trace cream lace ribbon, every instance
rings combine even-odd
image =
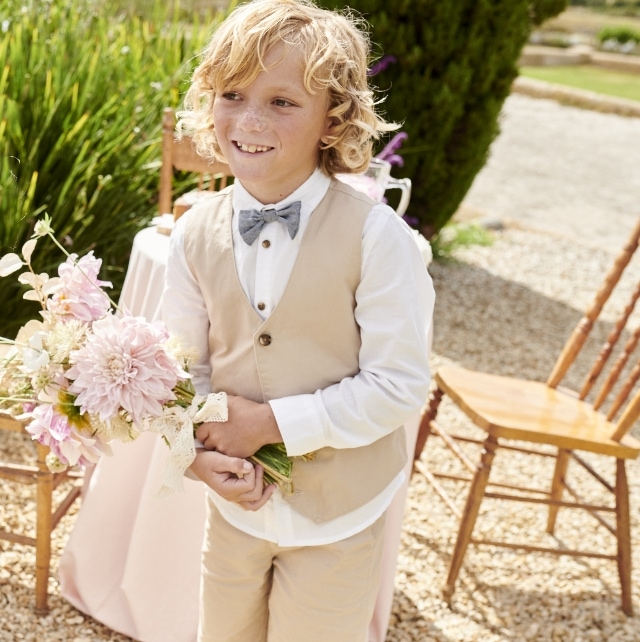
[[[228,420],[227,396],[225,392],[219,393],[210,393],[207,397],[196,395],[187,409],[177,406],[166,408],[161,416],[148,418],[146,422],[145,429],[160,435],[169,445],[170,453],[166,463],[163,478],[163,484],[158,494],[161,498],[177,491],[184,492],[183,477],[186,470],[194,461],[196,453],[194,443],[194,425],[206,422],[224,422]]]

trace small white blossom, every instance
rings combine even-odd
[[[27,372],[34,373],[49,365],[49,354],[44,348],[43,341],[46,336],[46,332],[37,332],[29,338],[28,346],[23,349],[22,356],[23,369]]]
[[[9,275],[21,268],[24,264],[18,255],[14,253],[9,253],[0,258],[0,277],[4,277]]]
[[[74,350],[79,350],[88,333],[89,329],[86,324],[76,319],[67,320],[69,321],[56,323],[52,328],[47,337],[46,342],[46,347],[50,354],[52,360],[57,363],[68,363],[70,353]]]
[[[50,223],[50,217],[46,214],[43,219],[38,220],[35,225],[33,237],[36,238],[46,236],[53,233]]]
[[[35,248],[37,243],[37,239],[31,239],[25,243],[22,248],[22,253],[24,260],[28,263],[30,263],[31,257]]]

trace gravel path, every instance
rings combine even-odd
[[[553,101],[512,94],[506,101],[501,118],[501,133],[494,142],[488,161],[465,198],[465,206],[491,216],[516,221],[591,244],[620,247],[640,212],[640,118],[630,118],[563,106]]]
[[[456,262],[435,264],[431,270],[437,290],[433,366],[450,363],[501,373],[544,379],[568,333],[577,320],[638,215],[640,151],[640,121],[562,107],[548,101],[512,95],[505,106],[503,132],[494,145],[489,162],[476,181],[465,202],[465,211],[501,219],[507,224],[490,247],[473,247],[460,252]],[[393,617],[388,642],[515,642],[529,640],[544,642],[640,642],[640,620],[625,617],[619,609],[619,588],[615,563],[531,555],[512,551],[485,549],[470,550],[461,571],[452,610],[441,601],[440,589],[445,575],[456,527],[455,521],[418,472],[411,483],[400,556]],[[84,642],[129,640],[79,613],[60,598],[55,574],[58,557],[74,522],[74,514],[64,518],[55,535],[49,616],[40,619],[32,614],[33,551],[25,547],[0,541],[0,642]],[[545,543],[543,510],[531,506],[513,514],[493,505],[483,512],[483,530],[502,525],[515,537],[523,532]],[[0,483],[0,525],[18,526],[34,515],[34,499],[31,491]],[[634,551],[634,604],[640,612],[640,465],[637,460],[629,465]],[[601,542],[591,523],[564,510],[559,520],[577,527],[580,543],[612,547],[611,539]],[[496,463],[496,473],[533,484],[549,472],[543,464],[534,469],[517,460],[507,472]],[[0,458],[26,450],[30,444],[16,435],[0,437]],[[441,418],[466,429],[461,417],[450,406],[443,406]],[[439,445],[433,439],[423,455],[424,462],[439,458]],[[570,547],[576,536],[563,526],[557,538]],[[599,493],[589,480],[578,480],[583,493]]]

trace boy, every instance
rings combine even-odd
[[[163,312],[168,326],[203,355],[192,371],[199,392],[226,390],[229,396],[229,421],[200,425],[196,434],[202,445],[190,470],[210,487],[207,532],[204,548],[199,641],[204,642],[365,642],[378,587],[384,513],[405,478],[403,469],[407,456],[402,423],[421,409],[429,384],[426,336],[434,299],[431,283],[410,231],[394,212],[332,178],[336,173],[364,171],[370,159],[373,138],[394,128],[375,114],[372,93],[367,85],[368,42],[355,20],[297,0],[256,0],[236,9],[215,32],[194,75],[179,125],[192,131],[199,153],[228,162],[236,184],[189,211],[173,229]],[[261,469],[243,460],[265,444],[283,442],[290,457],[315,452],[314,461],[294,460],[295,494],[285,495],[273,486],[263,487]]]

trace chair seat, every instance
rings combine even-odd
[[[635,459],[640,452],[640,442],[626,434],[619,443],[610,439],[616,426],[586,403],[565,393],[549,387],[543,383],[482,373],[455,367],[441,367],[436,374],[437,385],[452,398],[477,425],[496,437],[550,445],[565,449],[590,451],[625,459]]]

